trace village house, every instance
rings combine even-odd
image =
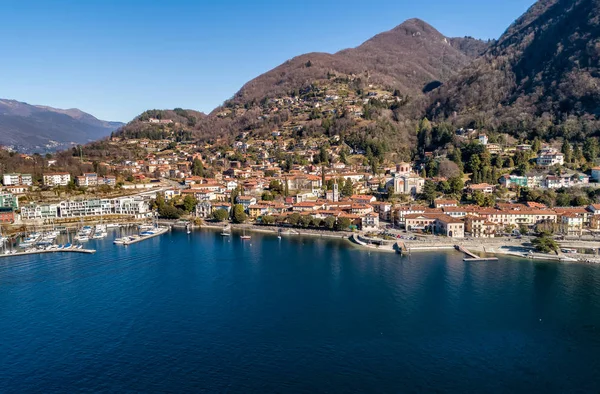
[[[257,203],[257,199],[254,197],[250,196],[246,196],[239,195],[236,199],[236,203],[242,205],[246,213],[249,207],[249,206],[254,205]]]
[[[30,187],[26,185],[18,185],[14,186],[8,186],[4,187],[4,190],[14,195],[21,195],[25,194],[29,191]]]
[[[15,213],[13,208],[11,207],[0,207],[0,223],[2,223],[11,224],[15,222]]]
[[[493,193],[495,189],[495,185],[491,185],[486,183],[483,183],[479,184],[471,184],[468,188],[469,193],[474,193],[477,191],[481,192],[485,194],[491,194]]]
[[[361,229],[364,231],[375,231],[379,230],[379,217],[380,216],[375,213],[369,213],[361,217]]]
[[[463,221],[456,219],[444,214],[411,214],[409,215],[405,215],[405,225],[407,230],[412,231],[420,230],[423,231],[430,232],[437,235],[443,235],[452,238],[464,238],[464,225]]]
[[[364,204],[369,204],[375,202],[376,200],[375,196],[369,195],[352,195],[350,198],[351,201],[355,203]]]
[[[464,218],[465,227],[465,231],[473,237],[478,238],[494,238],[496,231],[496,225],[480,217],[468,215]]]
[[[549,148],[542,150],[536,160],[537,165],[541,166],[545,166],[564,165],[564,155],[561,153]]]
[[[437,208],[453,207],[457,207],[459,202],[453,199],[437,199],[435,200],[434,201],[434,207]]]
[[[256,219],[264,215],[268,215],[270,207],[267,205],[257,203],[257,204],[250,205],[248,208],[248,214],[251,219]]]
[[[584,219],[582,215],[576,213],[568,212],[560,215],[558,225],[559,223],[559,231],[563,234],[569,236],[578,236],[582,235],[583,229],[583,225]]]
[[[306,212],[315,211],[321,209],[323,209],[324,205],[325,204],[318,202],[314,202],[306,201],[304,202],[298,202],[294,204],[292,210],[295,212]]]

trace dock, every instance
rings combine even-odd
[[[409,251],[404,243],[404,242],[397,241],[394,246],[394,250],[395,249],[397,253],[402,255],[406,253],[409,253]]]
[[[481,257],[475,254],[464,247],[460,245],[456,245],[455,248],[459,251],[463,253],[468,257],[463,258],[463,261],[468,262],[475,262],[492,261],[496,261],[499,259],[496,257]]]
[[[90,249],[85,249],[70,248],[66,249],[59,249],[43,250],[39,250],[19,252],[8,254],[4,253],[0,254],[0,258],[7,257],[11,257],[24,256],[40,254],[57,253],[75,253],[92,254],[96,252],[96,250]]]
[[[126,246],[141,242],[161,235],[169,231],[171,229],[167,227],[166,227],[155,229],[153,234],[140,236],[137,238],[133,239],[129,238],[129,240],[123,242],[122,245]]]

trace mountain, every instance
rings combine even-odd
[[[460,123],[477,124],[492,128],[522,131],[550,137],[559,135],[582,138],[592,130],[597,129],[600,108],[600,0],[540,0],[510,26],[503,35],[478,58],[452,78],[433,94],[433,103],[429,109],[430,115],[439,118],[450,118]]]
[[[0,144],[24,152],[46,152],[68,147],[72,144],[82,144],[105,137],[124,124],[118,122],[111,122],[100,120],[89,114],[77,109],[57,109],[52,107],[32,105],[14,100],[0,99]]]
[[[343,50],[335,54],[321,53],[309,53],[294,58],[247,83],[233,98],[234,103],[239,104],[253,103],[268,98],[278,97],[302,89],[316,81],[326,79],[333,73],[337,74],[361,76],[366,83],[382,85],[390,90],[399,90],[402,94],[419,95],[432,83],[436,86],[470,63],[472,59],[484,50],[487,44],[482,41],[469,38],[447,38],[427,23],[418,19],[410,19],[393,29],[377,35],[355,48]]]
[[[409,160],[417,143],[415,129],[427,103],[427,93],[439,86],[473,61],[476,56],[485,51],[489,43],[469,37],[453,38],[446,37],[421,19],[410,19],[391,30],[377,35],[358,46],[335,53],[309,53],[295,57],[246,83],[233,97],[207,115],[182,110],[164,111],[148,111],[116,132],[115,136],[125,138],[176,139],[180,141],[195,140],[210,141],[225,148],[241,138],[271,138],[273,134],[296,140],[324,136],[343,141],[353,149],[374,152],[381,158],[387,152],[403,160]],[[168,124],[150,123],[147,118],[160,116],[174,121]]]

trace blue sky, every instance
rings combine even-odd
[[[240,0],[218,1],[188,0],[150,1],[144,0],[0,0],[0,43],[2,50],[0,65],[0,97],[63,108],[77,107],[102,119],[128,121],[146,109],[183,107],[209,112],[234,94],[244,83],[290,58],[306,52],[333,52],[358,45],[379,32],[391,29],[405,20],[414,17],[422,18],[447,36],[472,36],[480,38],[496,38],[532,4],[535,0],[418,0],[370,1],[344,0],[258,0],[254,1]]]

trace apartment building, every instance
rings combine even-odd
[[[43,174],[43,185],[53,187],[56,186],[67,186],[71,180],[71,174],[64,172],[59,173],[49,173]]]

